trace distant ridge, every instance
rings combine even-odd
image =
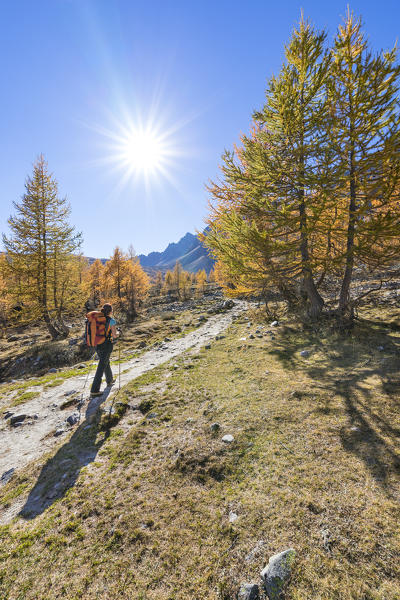
[[[164,272],[173,268],[178,259],[186,271],[195,272],[204,269],[208,274],[213,267],[215,261],[209,256],[208,251],[200,241],[197,236],[188,232],[177,242],[170,243],[163,252],[152,252],[147,255],[139,255],[138,257],[143,268],[149,271],[159,270]]]

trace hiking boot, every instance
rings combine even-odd
[[[111,387],[112,386],[116,383],[116,379],[115,378],[110,381],[112,382],[107,382],[107,387]]]
[[[103,395],[103,392],[99,391],[100,392],[91,392],[90,395],[91,398],[95,397],[99,397]]]

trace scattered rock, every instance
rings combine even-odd
[[[55,437],[57,437],[63,434],[65,430],[63,428],[59,428],[55,431],[54,436]]]
[[[11,426],[15,426],[19,423],[22,424],[22,422],[29,416],[25,414],[20,414],[18,415],[12,416],[10,419],[10,424]]]
[[[73,338],[68,341],[68,345],[71,346],[78,344],[78,343],[80,340],[80,338]]]
[[[48,373],[57,373],[58,369],[57,371],[57,368],[52,368],[48,370]]]
[[[202,316],[199,316],[198,320],[199,322],[203,322],[207,320],[207,319],[204,315],[200,315]]]
[[[71,427],[76,424],[79,420],[79,415],[76,413],[72,413],[66,420],[66,421]]]
[[[255,336],[252,334],[250,334],[249,337],[249,339],[255,339]]]
[[[205,347],[206,350],[211,349],[211,344],[206,344]]]
[[[300,356],[304,358],[308,358],[310,356],[310,352],[307,350],[303,350],[300,352]]]
[[[321,533],[323,544],[323,546],[327,553],[330,554],[332,553],[332,545],[333,541],[331,533],[328,529],[324,529],[319,533]]]
[[[292,567],[296,554],[295,550],[291,548],[275,555],[270,558],[268,564],[261,572],[261,576],[264,581],[265,589],[270,600],[280,600],[286,583],[287,583],[290,577]]]
[[[259,586],[255,583],[243,583],[245,584],[241,584],[240,589],[238,595],[238,600],[258,600],[259,598]]]
[[[223,308],[224,310],[228,310],[233,308],[235,304],[233,300],[232,299],[228,299],[223,302]]]
[[[14,335],[13,335],[7,338],[8,343],[9,342],[19,341],[18,340],[18,336]]]
[[[10,480],[16,469],[12,468],[3,473],[0,479],[1,483],[4,485]]]
[[[170,342],[171,340],[171,338],[167,337],[165,337],[164,340],[164,342]]]
[[[234,523],[238,518],[238,516],[236,512],[230,511],[229,516],[229,521],[230,523]]]
[[[86,364],[82,363],[78,365],[77,364],[77,369],[82,369],[86,368]]]
[[[210,429],[212,432],[216,432],[220,430],[220,426],[221,427],[219,423],[215,422],[216,423],[211,424]]]
[[[230,443],[234,442],[234,438],[233,435],[229,434],[222,436],[222,442],[226,443]]]
[[[142,349],[146,347],[147,345],[146,341],[142,340],[137,346],[137,349]]]
[[[279,321],[276,320],[271,323],[271,327],[278,327],[279,325]]]
[[[377,350],[380,352],[384,351],[385,347],[384,349],[384,346],[379,346],[378,345]]]

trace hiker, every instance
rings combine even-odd
[[[103,374],[105,374],[107,387],[111,387],[115,382],[110,365],[110,358],[113,348],[113,342],[118,336],[116,328],[116,322],[112,315],[112,308],[111,304],[105,303],[100,311],[92,311],[87,314],[88,326],[87,330],[88,344],[95,347],[99,360],[96,372],[91,387],[91,397],[101,396],[100,388]]]

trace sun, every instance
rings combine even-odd
[[[167,150],[161,136],[150,129],[145,129],[137,128],[129,130],[120,140],[121,159],[126,167],[134,172],[148,174],[158,172],[162,167],[166,158]]]
[[[97,160],[95,164],[104,166],[116,179],[116,185],[112,194],[117,195],[126,187],[144,185],[146,192],[150,198],[152,189],[158,188],[166,182],[176,189],[180,190],[176,172],[180,167],[181,159],[187,156],[187,148],[183,147],[176,133],[185,125],[186,121],[169,124],[161,116],[157,120],[151,113],[146,120],[137,114],[135,119],[130,113],[126,112],[117,117],[111,114],[107,115],[112,127],[96,125],[92,127],[101,137],[102,157]]]

